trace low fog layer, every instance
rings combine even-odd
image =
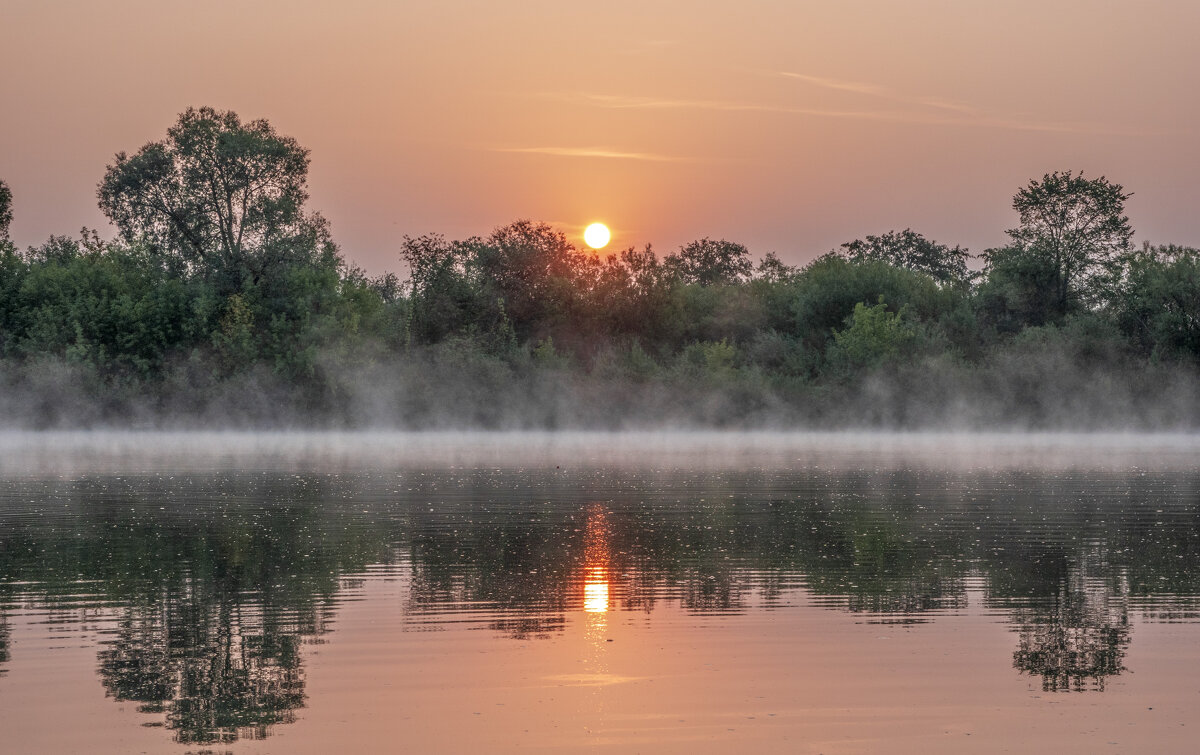
[[[1115,470],[1124,475],[1136,470],[1193,469],[1200,452],[1200,437],[1193,434],[1146,434],[806,432],[800,433],[709,431],[663,432],[197,432],[132,432],[124,431],[14,432],[0,432],[0,474],[7,477],[145,474],[168,475],[227,470],[265,470],[323,473],[363,470],[417,470],[429,468],[553,470],[569,476],[585,469],[606,472],[622,468],[665,471],[694,470],[858,471],[877,472],[905,469],[952,470],[980,469]]]
[[[850,382],[777,381],[760,372],[731,368],[715,375],[685,369],[648,377],[631,376],[620,365],[588,371],[524,364],[515,366],[504,359],[462,349],[428,349],[348,367],[333,356],[319,361],[320,390],[299,390],[295,383],[263,366],[217,380],[195,365],[184,364],[155,386],[132,382],[97,385],[94,371],[50,359],[0,369],[0,427],[11,429],[115,428],[158,429],[629,430],[715,429],[814,430],[840,429],[1121,431],[1190,431],[1200,427],[1200,377],[1190,365],[1108,361],[1079,356],[1057,338],[1002,351],[978,364],[936,358],[865,373]]]

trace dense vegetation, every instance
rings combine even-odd
[[[1200,250],[1175,246],[1134,246],[1121,185],[1068,172],[1047,174],[1016,192],[1010,242],[977,258],[906,229],[850,242],[800,268],[769,254],[757,262],[743,245],[705,238],[660,258],[648,247],[601,255],[581,250],[549,225],[522,220],[497,229],[485,238],[406,237],[398,247],[409,276],[371,278],[345,262],[321,216],[306,209],[308,152],[263,121],[244,123],[232,112],[186,110],[164,140],[114,158],[98,188],[100,206],[120,232],[111,242],[88,230],[20,251],[8,239],[12,193],[0,182],[0,422],[10,426],[145,425],[214,422],[248,426],[334,426],[633,427],[659,424],[780,427],[844,425],[1070,427],[1193,427],[1200,422]]]

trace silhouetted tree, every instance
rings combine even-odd
[[[797,267],[788,265],[782,262],[774,252],[768,252],[760,261],[755,270],[755,279],[777,284],[785,282],[795,277],[800,272]]]
[[[958,246],[951,248],[928,239],[910,229],[898,232],[891,231],[879,236],[869,236],[842,245],[842,256],[854,261],[880,261],[896,266],[928,274],[937,280],[946,283],[952,282],[965,283],[970,279],[967,264],[970,255],[968,251]]]
[[[753,268],[748,250],[745,246],[724,240],[715,241],[707,237],[685,245],[676,253],[668,255],[664,263],[684,282],[703,286],[738,283],[748,278]]]
[[[1056,313],[1064,314],[1082,298],[1086,287],[1111,271],[1111,265],[1119,255],[1129,251],[1133,231],[1124,212],[1124,202],[1129,196],[1119,184],[1110,183],[1106,178],[1088,179],[1068,171],[1046,174],[1041,181],[1031,181],[1013,197],[1013,208],[1019,213],[1020,225],[1008,232],[1017,248],[1041,260],[1051,277],[1046,295],[1051,298]]]
[[[163,141],[146,144],[134,156],[118,152],[98,188],[99,205],[128,242],[142,240],[156,250],[179,258],[189,269],[222,279],[226,290],[240,290],[246,283],[254,284],[287,262],[312,260],[332,246],[325,221],[318,215],[304,213],[309,155],[294,139],[277,134],[266,119],[243,123],[235,112],[203,108],[185,110]]]
[[[485,239],[475,239],[465,242],[473,256],[469,264],[480,277],[480,287],[487,291],[488,304],[501,309],[495,315],[510,319],[520,338],[539,338],[550,333],[566,319],[578,294],[578,273],[583,268],[582,255],[567,239],[565,235],[545,223],[520,220],[497,229]]]
[[[581,324],[588,346],[599,346],[598,350],[611,349],[615,341],[624,341],[619,349],[623,351],[631,339],[646,345],[657,345],[671,341],[677,336],[681,325],[676,294],[677,281],[648,244],[644,249],[629,248],[598,259],[595,255],[585,255],[586,266],[581,275],[582,291]]]
[[[0,179],[0,241],[6,241],[9,236],[9,230],[11,222],[13,218],[12,207],[12,195],[11,191],[5,182]]]

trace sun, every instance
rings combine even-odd
[[[584,232],[584,239],[587,245],[593,249],[600,249],[604,247],[609,243],[611,236],[610,231],[606,225],[597,222],[589,225]]]

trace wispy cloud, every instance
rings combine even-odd
[[[533,147],[494,147],[489,150],[495,152],[537,154],[565,157],[615,159],[660,162],[687,162],[690,158],[652,153],[625,151],[600,147],[531,146]]]
[[[674,110],[691,110],[721,112],[756,112],[829,118],[939,126],[952,126],[1069,134],[1143,136],[1165,132],[1122,128],[1090,123],[1042,121],[1034,119],[990,115],[979,112],[969,106],[926,98],[918,102],[936,110],[886,109],[847,109],[812,107],[742,101],[643,97],[581,92],[541,93],[544,98],[609,109]],[[871,86],[842,82],[843,86]]]
[[[965,104],[928,97],[916,97],[899,94],[879,85],[868,83],[848,81],[788,71],[779,71],[777,75],[786,78],[801,81],[824,89],[849,92],[895,102],[963,113],[975,113],[975,108]]]
[[[645,97],[638,97],[581,92],[577,93],[545,93],[543,97],[611,109],[656,109],[701,110],[739,112],[763,112],[840,117],[857,117],[866,118],[883,117],[882,113],[863,110],[839,110],[733,101]]]
[[[974,113],[978,112],[977,108],[965,104],[933,98],[919,98],[913,101],[917,104],[939,109],[963,113]]]
[[[787,78],[800,80],[823,88],[841,91],[845,91],[876,96],[883,96],[887,93],[882,87],[872,84],[840,80],[793,72],[781,71],[778,75]]]

